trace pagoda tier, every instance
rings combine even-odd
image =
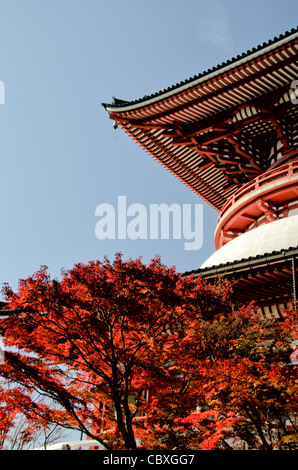
[[[114,99],[112,104],[103,104],[111,118],[133,139],[153,157],[215,209],[220,212],[236,191],[248,184],[276,165],[284,164],[298,156],[298,108],[294,85],[298,75],[297,53],[298,49],[298,31],[295,29],[221,65],[172,87],[141,99],[130,102]]]
[[[244,259],[228,262],[210,267],[201,268],[185,273],[186,277],[192,274],[196,277],[202,275],[208,283],[213,284],[221,276],[230,281],[233,288],[231,295],[232,301],[237,305],[248,304],[253,300],[258,308],[260,314],[265,318],[282,318],[284,309],[291,308],[293,300],[296,303],[298,299],[297,281],[298,275],[297,271],[298,253],[298,248],[290,248],[261,254]]]
[[[298,214],[298,63],[297,59],[298,43],[298,29],[294,29],[277,38],[193,78],[150,96],[131,102],[115,99],[112,104],[104,104],[115,127],[119,126],[145,150],[192,190],[220,213],[215,231],[215,251],[199,269],[185,274],[201,275],[210,282],[214,282],[220,274],[232,282],[234,303],[246,303],[255,299],[263,315],[281,317],[283,308],[291,301],[297,302]]]

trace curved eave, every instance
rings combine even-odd
[[[233,117],[247,106],[251,106],[263,96],[270,100],[270,94],[289,89],[291,82],[297,78],[298,74],[297,54],[298,50],[298,32],[296,31],[285,35],[279,40],[258,49],[254,52],[244,54],[243,58],[233,61],[210,72],[184,82],[181,86],[175,86],[163,92],[129,103],[119,100],[110,105],[103,104],[113,120],[134,140],[147,152],[169,171],[214,208],[219,211],[237,187],[237,183],[231,182],[226,176],[222,166],[207,159],[204,150],[198,151],[198,146],[191,141],[190,129],[194,124],[199,130],[191,135],[202,136],[204,140],[206,130],[211,129],[215,118],[219,123],[230,124]],[[247,181],[256,176],[250,166],[246,175]],[[238,121],[242,123],[245,118],[238,115]],[[229,112],[229,120],[225,119]],[[178,142],[181,134],[182,141]]]
[[[298,27],[288,32],[282,34],[277,38],[270,40],[266,43],[244,53],[242,55],[222,63],[217,66],[180,83],[166,89],[150,95],[151,96],[145,96],[139,99],[131,101],[127,101],[119,99],[115,99],[115,104],[102,103],[105,108],[109,113],[113,113],[131,111],[139,107],[151,105],[162,99],[168,98],[172,96],[180,93],[194,86],[199,85],[205,81],[238,67],[246,63],[283,45],[296,39],[298,34]]]
[[[235,275],[242,272],[247,272],[251,269],[256,269],[261,267],[259,266],[268,266],[283,262],[286,260],[292,259],[293,257],[298,258],[298,245],[287,249],[282,249],[278,251],[272,251],[272,252],[241,259],[230,262],[220,264],[185,272],[183,275],[187,277],[194,275],[195,277],[201,275],[207,278],[216,278],[221,275],[226,275],[231,274]]]
[[[196,277],[201,276],[209,283],[213,283],[220,277],[227,279],[231,282],[232,286],[231,299],[240,304],[247,304],[253,301],[259,307],[258,311],[267,318],[278,317],[283,317],[282,312],[288,302],[293,299],[293,270],[298,258],[298,246],[293,246],[285,250],[275,251],[220,265],[192,271],[184,273],[184,277],[188,277],[192,276]]]

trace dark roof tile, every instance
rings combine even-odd
[[[104,103],[101,104],[105,107],[119,107],[136,104],[166,93],[189,83],[193,81],[201,78],[209,74],[226,66],[234,63],[238,60],[248,56],[262,49],[291,35],[298,31],[298,27],[290,29],[292,30],[287,31],[279,36],[269,40],[261,45],[254,47],[246,52],[244,52],[236,57],[233,57],[222,63],[209,69],[181,82],[159,91],[152,94],[143,96],[142,98],[130,101],[121,100],[114,98],[112,104]]]

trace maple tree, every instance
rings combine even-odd
[[[79,429],[108,449],[136,449],[138,445],[148,448],[195,448],[208,449],[233,447],[232,439],[241,440],[254,448],[272,448],[279,438],[274,429],[283,427],[285,416],[290,418],[295,411],[294,403],[297,396],[296,367],[281,366],[292,342],[297,335],[295,311],[289,311],[283,322],[272,322],[259,319],[252,305],[235,311],[229,300],[230,285],[222,280],[213,286],[209,285],[200,277],[185,277],[162,264],[157,256],[146,266],[140,259],[124,261],[119,253],[112,264],[108,259],[75,265],[70,271],[63,271],[61,280],[52,279],[44,266],[27,280],[21,280],[16,294],[6,285],[3,290],[11,314],[0,321],[1,331],[8,349],[0,369],[1,376],[15,387],[10,399],[13,409],[24,413],[29,422],[42,426],[55,423],[68,428]],[[51,399],[57,406],[34,402],[35,391]],[[147,402],[146,393],[149,389],[151,398]]]
[[[152,428],[145,438],[148,445],[163,449],[182,449],[186,447],[205,449],[239,449],[246,443],[246,448],[270,450],[287,441],[287,422],[291,424],[293,429],[291,440],[298,441],[297,410],[298,387],[297,366],[290,363],[291,345],[297,334],[296,310],[287,310],[283,320],[261,318],[252,304],[235,311],[226,305],[226,310],[210,318],[201,318],[189,325],[191,331],[181,341],[177,341],[171,352],[172,370],[168,375],[160,375],[160,387],[155,391],[154,406],[148,408],[148,423]]]
[[[0,450],[17,450],[35,448],[39,442],[40,447],[46,449],[47,445],[54,442],[62,437],[65,430],[57,425],[50,425],[42,424],[36,419],[32,419],[32,412],[31,401],[20,395],[17,386],[7,387],[4,383],[0,390]],[[34,403],[44,403],[42,397],[34,396]],[[25,414],[20,412],[20,399],[22,404],[23,410],[26,410]],[[26,399],[27,406],[25,406],[23,399]]]
[[[12,406],[11,408],[11,403],[9,395],[10,395],[8,391],[5,391],[1,386],[0,391],[0,404],[1,402],[0,411],[0,449],[3,449],[4,442],[7,438],[10,430],[12,426],[16,411]]]

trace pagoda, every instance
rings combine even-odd
[[[230,280],[233,286],[233,299],[238,305],[255,299],[262,315],[280,317],[283,309],[291,302],[298,299],[297,285],[298,225],[298,96],[296,88],[298,84],[298,27],[198,75],[148,96],[132,101],[127,101],[114,98],[111,104],[103,104],[115,126],[119,126],[150,155],[201,198],[218,211],[219,215],[214,235],[215,251],[202,265],[191,272],[213,282],[221,275]]]

